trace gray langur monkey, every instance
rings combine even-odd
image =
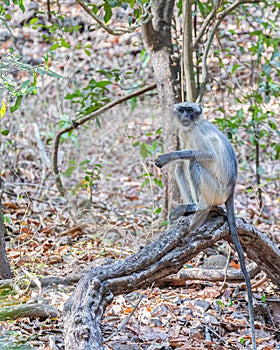
[[[155,162],[156,166],[161,168],[170,162],[180,160],[175,169],[175,175],[184,204],[177,206],[170,215],[171,222],[184,215],[188,215],[192,213],[197,213],[194,217],[195,223],[191,227],[192,230],[197,224],[201,224],[202,212],[205,219],[212,206],[226,205],[228,223],[233,242],[238,254],[242,272],[243,272],[247,288],[249,316],[252,336],[252,349],[256,350],[256,340],[254,324],[254,313],[250,277],[246,268],[244,254],[239,239],[234,214],[234,193],[237,177],[237,160],[233,147],[227,138],[214,125],[203,118],[202,113],[202,108],[199,104],[190,102],[182,102],[174,105],[173,112],[179,131],[180,146],[181,150],[159,155]]]

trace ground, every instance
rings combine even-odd
[[[99,123],[92,122],[80,128],[65,140],[59,151],[59,166],[65,174],[64,183],[71,192],[71,198],[67,201],[59,195],[55,185],[51,162],[52,140],[58,129],[75,116],[76,110],[64,97],[82,82],[83,87],[91,77],[100,78],[97,69],[121,68],[121,79],[108,93],[113,99],[125,95],[133,84],[142,86],[143,82],[152,83],[152,71],[141,56],[142,46],[139,34],[127,34],[119,39],[109,36],[101,30],[74,34],[71,38],[73,44],[93,42],[90,58],[83,50],[74,53],[62,48],[60,52],[60,64],[54,60],[52,66],[64,79],[47,78],[40,80],[38,93],[25,99],[19,111],[4,118],[1,124],[11,131],[6,138],[2,138],[2,176],[5,181],[5,191],[2,198],[7,238],[6,242],[8,257],[15,275],[12,288],[0,287],[0,306],[47,302],[60,311],[74,287],[60,285],[42,287],[38,278],[42,276],[65,276],[78,274],[102,258],[120,259],[135,252],[161,232],[159,210],[161,201],[160,172],[153,164],[155,153],[162,151],[160,136],[156,131],[161,127],[159,103],[155,92],[151,92],[141,99],[115,107],[100,117]],[[246,349],[250,338],[245,290],[243,284],[229,282],[221,289],[222,284],[214,281],[188,281],[185,287],[162,289],[152,287],[117,297],[107,309],[103,319],[102,327],[106,349]],[[239,177],[236,193],[236,213],[260,229],[279,245],[279,227],[276,221],[279,211],[278,195],[279,185],[274,181],[267,182],[264,188],[265,210],[259,211],[254,184],[254,163],[249,161],[252,152],[249,145],[245,143],[236,145],[239,162]],[[25,317],[0,322],[0,349],[55,349],[56,337],[63,337],[62,317],[42,321]],[[279,292],[261,272],[252,281],[254,294],[261,299],[256,301],[256,325],[259,350],[277,349],[280,321]],[[26,62],[38,61],[40,57],[50,46],[29,27],[24,27],[18,16],[15,30],[15,44]],[[206,258],[227,250],[216,246],[186,264],[185,268],[201,266]],[[276,173],[279,166],[274,159],[265,159],[263,179]],[[205,113],[210,120],[215,106],[215,100],[208,97]],[[239,268],[233,252],[230,263],[232,268]],[[5,38],[0,48],[4,53],[10,39]],[[220,95],[219,104],[224,98],[224,105],[230,103],[225,96]],[[81,15],[76,4],[71,10]],[[247,132],[240,129],[240,139]],[[131,74],[124,73],[131,65]],[[82,16],[86,24],[90,20]],[[154,154],[144,151],[152,149]]]

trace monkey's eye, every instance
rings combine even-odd
[[[179,107],[178,110],[179,113],[183,114],[185,112],[185,108],[183,107]]]

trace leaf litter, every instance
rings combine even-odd
[[[59,107],[54,104],[45,109],[46,101],[54,101],[56,92],[48,77],[39,95],[24,103],[22,114],[31,118],[24,120],[18,115],[15,121],[7,121],[10,127],[15,128],[14,145],[7,147],[3,173],[6,183],[3,205],[8,239],[7,251],[16,279],[8,286],[0,286],[0,306],[37,302],[46,302],[61,312],[75,285],[70,286],[58,285],[40,286],[40,277],[78,275],[99,259],[118,259],[132,254],[141,246],[158,234],[157,220],[152,214],[163,193],[157,186],[152,185],[153,193],[146,187],[142,188],[143,160],[132,145],[131,137],[139,141],[150,142],[148,131],[152,133],[160,127],[158,104],[154,99],[146,100],[132,113],[129,105],[116,109],[103,117],[101,130],[84,130],[76,141],[81,146],[74,149],[72,144],[65,142],[61,152],[65,168],[70,159],[82,160],[80,155],[92,159],[92,164],[101,162],[103,179],[96,184],[93,193],[93,207],[87,220],[72,219],[65,201],[59,197],[55,188],[50,166],[43,165],[39,149],[30,132],[34,121],[40,126],[42,139],[49,157],[51,153],[50,140],[56,130],[48,128],[50,123],[58,124]],[[104,314],[102,328],[106,349],[118,350],[133,349],[246,349],[250,340],[246,298],[246,293],[233,283],[227,283],[226,289],[220,292],[221,283],[197,282],[187,282],[186,287],[161,289],[151,288],[116,297]],[[63,337],[63,327],[62,318],[41,320],[18,317],[13,320],[0,322],[0,349],[53,349],[54,339]],[[246,179],[241,178],[237,190],[237,210],[240,215],[254,223],[264,232],[268,232],[272,239],[279,245],[279,227],[270,218],[279,214],[276,201],[278,196],[274,187],[266,194],[269,211],[266,217],[260,215],[254,191],[249,195],[243,189],[254,182],[253,168],[246,175]],[[96,66],[112,68],[112,57],[117,57],[115,64],[127,64],[131,58],[124,54],[125,49],[129,54],[134,50],[128,37],[123,41],[124,48],[101,31],[97,36],[95,53],[99,53],[94,67],[82,51],[77,59],[85,65],[80,79],[84,79]],[[279,341],[280,311],[275,302],[262,302],[268,305],[255,317],[259,350],[277,349],[277,336]],[[42,49],[47,49],[47,45],[29,29],[19,26],[15,28],[16,36],[22,33],[34,43],[32,47],[24,45],[24,55],[36,59]],[[278,297],[275,288],[268,280],[254,290],[257,295],[265,295],[266,299]],[[77,167],[71,179],[66,179],[67,187],[73,187],[84,179]],[[76,84],[73,74],[62,88],[71,91],[70,84]],[[147,157],[145,165],[156,173],[157,169],[152,168],[153,157]],[[272,162],[267,164],[267,173],[273,173],[276,165]],[[147,82],[153,73],[145,68],[144,75]],[[187,263],[191,266],[200,266],[199,258]],[[77,62],[69,58],[69,64],[73,70]],[[60,67],[62,75],[68,72],[62,63]],[[141,62],[136,54],[134,63],[141,66]],[[42,115],[49,121],[43,125],[40,119]],[[67,105],[66,110],[70,115],[74,112]],[[67,52],[62,50],[62,56],[67,58]],[[44,169],[46,180],[40,177]],[[87,190],[80,192],[88,198]],[[80,37],[74,37],[73,41],[79,42]],[[36,104],[40,106],[40,110],[35,109]],[[131,114],[135,120],[131,121]]]

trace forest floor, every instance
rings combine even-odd
[[[157,131],[161,126],[159,104],[154,91],[142,98],[113,108],[102,115],[98,123],[93,122],[69,135],[60,147],[58,164],[64,172],[64,185],[72,191],[68,201],[61,197],[56,188],[51,163],[52,141],[58,129],[75,117],[75,108],[63,97],[88,80],[99,69],[111,70],[117,68],[124,72],[131,66],[131,74],[123,75],[115,87],[116,92],[121,86],[123,96],[134,82],[140,86],[142,82],[152,83],[152,70],[141,57],[140,33],[135,36],[128,34],[116,39],[99,30],[85,31],[71,35],[71,44],[92,42],[91,57],[82,50],[72,51],[62,48],[59,52],[59,59],[52,62],[53,68],[65,79],[43,79],[36,95],[28,96],[18,111],[4,118],[0,123],[11,131],[2,141],[1,175],[5,181],[5,189],[2,200],[7,238],[7,254],[16,278],[10,285],[0,287],[0,307],[32,303],[48,303],[60,312],[60,317],[41,320],[28,317],[18,317],[0,322],[0,349],[38,349],[47,350],[64,348],[55,345],[57,337],[63,338],[62,308],[75,286],[54,285],[42,286],[39,277],[79,275],[97,263],[106,262],[108,258],[118,260],[132,254],[159,235],[161,230],[158,211],[163,193],[158,184],[161,172],[153,166],[154,155],[144,151],[150,148],[159,152],[163,149]],[[244,283],[205,281],[188,281],[184,287],[156,288],[152,287],[117,297],[107,309],[102,322],[102,328],[106,349],[120,350],[157,349],[248,349],[250,338],[246,294]],[[255,186],[254,164],[247,164],[245,155],[251,152],[247,144],[237,146],[241,167],[236,193],[236,214],[257,227],[279,246],[279,184],[267,181],[263,191],[265,210],[259,210]],[[259,350],[280,349],[280,293],[261,271],[252,281],[254,295],[256,299],[256,328]],[[28,10],[24,15],[18,14],[13,29],[15,38],[1,34],[0,54],[5,55],[12,42],[28,64],[40,63],[40,56],[50,47],[33,28],[23,26],[28,19]],[[235,254],[222,242],[187,263],[184,268],[205,267],[208,258],[217,255],[230,258],[230,269],[240,268]],[[276,160],[265,160],[265,178],[277,173],[279,166]],[[206,116],[216,102],[209,100]],[[78,6],[72,6],[71,11],[80,15]],[[81,17],[87,23],[90,18]],[[109,93],[114,96],[114,87]]]

